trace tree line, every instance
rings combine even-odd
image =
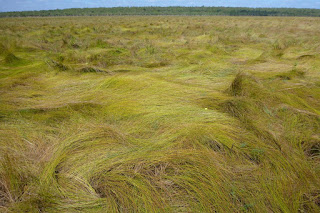
[[[205,15],[228,16],[299,16],[320,17],[320,9],[308,9],[286,8],[253,8],[231,7],[115,7],[113,8],[78,8],[49,10],[31,11],[3,12],[0,13],[0,17],[17,17],[40,16],[97,16],[120,15],[192,15]]]

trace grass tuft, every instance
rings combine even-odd
[[[0,55],[5,54],[7,52],[7,48],[5,46],[5,44],[4,46],[1,42],[0,45]]]
[[[5,57],[5,63],[8,64],[15,64],[21,61],[21,59],[16,56],[12,53],[10,53],[10,52],[6,54]]]
[[[106,72],[102,70],[97,68],[91,67],[83,67],[85,68],[81,68],[79,71],[79,72],[84,73],[102,73]]]
[[[293,69],[290,71],[285,73],[279,74],[276,76],[283,80],[291,80],[296,77],[301,78],[305,77],[306,72],[305,71],[294,68],[295,69]]]
[[[55,69],[57,69],[61,71],[64,71],[69,70],[69,67],[68,67],[62,63],[63,62],[53,60],[49,60],[47,63],[49,66]]]

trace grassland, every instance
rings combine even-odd
[[[320,212],[320,54],[320,18],[208,17],[136,17],[0,18],[0,211],[7,212]]]

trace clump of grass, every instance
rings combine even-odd
[[[230,86],[227,90],[227,93],[231,94],[233,96],[249,96],[253,97],[257,96],[261,96],[261,93],[263,93],[263,89],[264,90],[258,82],[257,79],[252,76],[251,75],[240,72],[236,75]]]
[[[314,136],[308,141],[307,142],[303,141],[302,146],[307,156],[309,156],[311,158],[320,160],[320,139],[316,137],[318,136]]]
[[[76,49],[80,48],[80,46],[77,42],[75,37],[71,34],[67,34],[69,35],[65,35],[62,39],[62,46],[60,47],[65,48],[67,47]]]
[[[90,54],[89,57],[87,57],[89,61],[93,64],[97,66],[103,67],[107,67],[115,65],[127,64],[131,64],[132,63],[132,59],[131,59],[127,50],[122,48],[113,48],[101,52],[95,53]]]
[[[276,137],[272,131],[277,131],[276,129],[271,131],[273,121],[274,123],[277,119],[280,124],[285,120],[287,115],[284,111],[275,109],[275,106],[285,104],[289,106],[293,103],[292,102],[284,98],[283,94],[275,94],[254,79],[242,74],[238,74],[227,91],[235,98],[225,101],[220,105],[222,110],[227,112],[241,121],[247,129],[254,132],[257,136],[275,144],[281,151],[281,147],[279,144],[279,138]],[[319,128],[312,125],[318,118],[318,114],[305,110],[296,109],[296,105],[288,108],[288,113],[298,113],[300,118],[300,122],[304,122],[304,126],[308,126],[315,131]],[[268,128],[265,127],[269,122],[270,124]],[[314,117],[310,120],[309,116]]]
[[[301,78],[303,78],[305,76],[306,72],[302,70],[295,68],[291,70],[291,71],[280,74],[277,75],[277,77],[283,80],[290,80],[296,77]]]
[[[80,69],[79,68],[79,72],[84,73],[104,73],[106,72],[98,68],[92,67],[85,67]]]
[[[244,74],[240,73],[239,72],[235,78],[232,83],[229,90],[230,90],[230,93],[234,96],[238,96],[243,94]]]
[[[145,64],[144,67],[149,68],[155,68],[167,66],[169,63],[168,61],[161,61],[159,62],[153,62]]]
[[[14,159],[17,157],[15,153],[10,153],[13,155],[9,157],[8,153],[4,153],[2,149],[2,156],[0,168],[0,206],[9,207],[13,203],[18,202],[24,194],[27,186],[33,178],[30,174],[28,166],[24,163],[20,161],[23,159]]]
[[[283,50],[287,48],[288,47],[288,43],[283,40],[276,40],[272,45],[273,49],[278,50]]]
[[[297,57],[298,60],[302,60],[315,59],[317,55],[309,54],[304,54]]]
[[[90,47],[95,48],[95,47],[100,48],[108,48],[112,46],[107,42],[101,39],[97,39],[96,41],[91,42]]]
[[[52,126],[59,124],[60,122],[64,122],[70,120],[76,114],[80,115],[84,117],[88,117],[96,115],[97,111],[103,106],[100,105],[95,103],[85,102],[82,102],[78,103],[73,103],[65,104],[57,106],[47,107],[28,108],[19,110],[19,114],[24,117],[30,119],[36,120],[40,123],[42,123],[46,125],[54,125]]]
[[[308,212],[312,212],[320,207],[320,192],[319,190],[315,190],[311,192],[303,195],[303,201],[302,208],[303,210]],[[306,204],[308,203],[309,205]]]
[[[5,56],[5,63],[8,64],[15,64],[20,62],[21,60],[21,59],[13,54],[14,53],[8,52]]]
[[[7,52],[7,48],[1,43],[0,44],[0,55],[1,55]]]
[[[70,68],[62,63],[63,62],[53,60],[49,60],[48,62],[47,60],[47,63],[49,66],[55,68],[53,69],[57,69],[61,71],[65,71],[70,69]]]

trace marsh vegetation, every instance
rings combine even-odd
[[[0,211],[9,212],[320,212],[320,54],[320,18],[240,17],[136,17],[13,18],[0,18]]]

